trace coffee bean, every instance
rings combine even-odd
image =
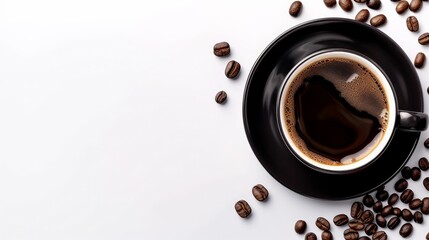
[[[409,9],[414,12],[415,12],[419,10],[421,8],[422,4],[422,0],[413,0],[410,2]]]
[[[312,232],[310,232],[306,234],[304,239],[307,240],[317,240],[317,236]]]
[[[294,1],[291,5],[289,9],[289,14],[294,17],[298,16],[302,8],[302,3],[299,1]]]
[[[365,3],[369,0],[354,0],[355,2],[360,3]]]
[[[429,197],[426,197],[422,199],[421,210],[422,213],[425,214],[429,214]]]
[[[407,166],[406,165],[403,169],[402,167],[401,173],[403,178],[408,179],[411,177],[411,168]]]
[[[423,180],[423,184],[427,191],[429,191],[429,177],[427,177]]]
[[[230,54],[230,47],[229,43],[225,42],[218,42],[220,43],[216,43],[213,48],[214,52],[214,55],[219,56],[226,56]]]
[[[413,167],[411,171],[412,171],[411,175],[411,179],[415,181],[419,180],[421,176],[421,170],[417,167]]]
[[[373,207],[373,211],[376,213],[382,212],[381,211],[383,208],[383,203],[382,205],[381,201],[377,201],[377,203],[376,201]]]
[[[351,207],[350,216],[353,218],[357,219],[362,215],[364,208],[363,204],[360,202],[354,202]]]
[[[336,5],[337,1],[335,0],[324,0],[324,4],[328,7],[334,7]]]
[[[371,235],[375,233],[378,229],[378,227],[375,223],[372,223],[368,224],[365,228],[365,232],[367,235]]]
[[[429,231],[426,236],[426,240],[429,240]]]
[[[401,209],[400,209],[396,207],[392,209],[392,214],[397,216],[401,216],[402,212]]]
[[[424,53],[420,52],[416,55],[415,59],[414,64],[416,68],[422,68],[424,66],[425,60],[426,58]],[[429,92],[429,87],[428,90]]]
[[[252,212],[251,208],[248,203],[244,200],[239,200],[235,205],[235,209],[238,215],[243,218],[247,218],[251,213]]]
[[[429,162],[427,158],[423,157],[419,159],[418,164],[419,168],[423,171],[427,171],[429,168]],[[422,53],[421,53],[421,54],[425,55]]]
[[[348,224],[349,227],[354,230],[358,231],[364,229],[365,225],[361,220],[355,219],[351,219]]]
[[[389,193],[387,191],[383,190],[381,191],[376,192],[376,195],[375,195],[378,200],[380,201],[384,201],[388,199],[389,195]]]
[[[363,9],[359,11],[355,17],[355,20],[361,22],[366,22],[369,18],[370,14],[368,10],[367,9]]]
[[[351,0],[339,0],[339,4],[342,9],[347,12],[351,11],[353,8],[353,4]]]
[[[307,225],[305,221],[303,220],[298,220],[295,224],[295,232],[299,234],[303,234],[305,231],[307,227]]]
[[[400,198],[402,202],[407,204],[408,203],[414,198],[414,193],[411,189],[407,189],[401,194]]]
[[[359,238],[359,234],[358,232],[351,229],[346,229],[343,234],[344,235],[344,239],[347,240],[357,240]]]
[[[399,218],[395,216],[396,217],[392,217],[389,221],[387,225],[388,228],[392,230],[396,228],[400,223],[401,219],[400,221],[400,218]]]
[[[331,232],[329,231],[323,231],[321,235],[322,240],[332,240],[333,238],[333,236]]]
[[[227,97],[227,93],[224,91],[220,91],[216,94],[215,99],[215,101],[220,104],[222,104],[226,101]]]
[[[423,215],[420,211],[416,211],[414,214],[414,220],[415,222],[421,224],[419,223],[423,223]]]
[[[408,182],[404,179],[400,179],[395,183],[394,188],[397,192],[403,192],[408,186]]]
[[[408,27],[409,31],[413,32],[417,32],[419,29],[419,23],[416,17],[415,16],[411,16],[407,18],[406,21],[407,29]]]
[[[413,199],[409,204],[409,208],[413,210],[415,210],[421,207],[422,203],[422,201],[420,199],[416,198],[417,199]]]
[[[381,0],[368,0],[366,3],[366,4],[369,8],[377,10],[380,9],[381,5]]]
[[[377,214],[376,217],[376,221],[377,225],[383,228],[386,227],[386,222],[387,224],[385,217],[384,218],[381,214]]]
[[[396,7],[396,11],[398,14],[402,14],[403,13],[409,8],[409,4],[408,1],[402,0],[401,2],[400,0]]]
[[[370,24],[375,27],[379,27],[385,24],[387,20],[386,16],[384,14],[381,14],[377,15],[370,19]]]
[[[317,227],[323,231],[326,231],[330,230],[330,225],[329,221],[322,217],[318,217],[315,224],[316,224]]]
[[[381,215],[384,217],[388,216],[392,214],[393,207],[389,205],[388,205],[384,207],[381,212]]]
[[[363,236],[358,239],[359,240],[372,240],[370,238],[366,236]]]
[[[405,238],[406,237],[407,237],[411,234],[413,230],[413,226],[409,223],[404,223],[406,224],[402,225],[399,232],[401,236]]]
[[[366,207],[372,207],[374,204],[375,203],[373,198],[372,196],[367,194],[367,195],[364,196],[362,201],[363,203]]]
[[[387,235],[384,231],[380,231],[375,233],[372,235],[372,240],[387,240],[388,238],[387,239]]]
[[[392,194],[391,194],[388,200],[388,204],[393,206],[394,205],[396,204],[399,198],[398,194],[394,193]]]
[[[269,195],[268,190],[261,184],[256,184],[252,189],[252,193],[255,198],[259,201],[263,201],[267,199]]]
[[[366,224],[373,222],[374,218],[374,216],[373,212],[369,210],[365,210],[362,214],[360,218],[361,221]]]
[[[337,226],[341,226],[346,225],[349,221],[349,219],[347,215],[343,214],[339,214],[337,215],[333,218],[334,225],[335,224]]]
[[[241,65],[237,62],[233,60],[229,62],[228,63],[225,69],[225,74],[228,78],[233,79],[237,77],[240,71],[241,67]]]
[[[409,221],[413,220],[413,216],[412,212],[408,209],[403,209],[402,212],[401,217],[402,215],[402,217],[405,221]]]
[[[421,45],[425,45],[429,44],[429,33],[423,33],[423,34],[419,36],[418,41]],[[424,145],[427,148],[429,148],[429,138],[425,140]]]

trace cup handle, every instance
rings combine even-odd
[[[421,131],[426,130],[428,121],[428,115],[420,112],[404,111],[401,110],[399,113],[399,127],[401,130],[410,131]]]

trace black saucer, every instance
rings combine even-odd
[[[313,53],[329,49],[343,49],[361,53],[380,66],[391,81],[396,96],[399,109],[419,112],[423,112],[423,102],[422,91],[418,76],[410,60],[400,47],[392,39],[382,32],[368,25],[352,20],[337,18],[328,18],[308,22],[293,28],[284,33],[271,43],[264,51],[254,65],[249,75],[244,94],[243,109],[244,126],[250,144],[259,161],[272,176],[286,187],[298,193],[312,197],[337,200],[356,197],[369,192],[384,184],[394,176],[407,161],[413,151],[420,136],[420,132],[407,132],[399,130],[395,131],[390,144],[381,157],[364,169],[352,173],[335,175],[322,173],[305,166],[290,152],[283,141],[281,134],[278,128],[276,116],[276,103],[278,94],[285,77],[294,65],[307,56]]]

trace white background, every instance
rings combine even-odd
[[[356,4],[352,13],[345,13],[338,6],[332,10],[325,7],[322,0],[304,0],[303,12],[298,19],[288,15],[290,0],[266,1],[207,1],[189,0],[173,1],[115,0],[19,0],[0,0],[0,238],[9,240],[22,239],[64,240],[71,239],[128,239],[304,239],[292,231],[295,221],[301,218],[309,222],[309,230],[320,233],[313,223],[319,215],[330,219],[338,213],[348,213],[352,200],[335,202],[312,199],[296,194],[275,181],[257,161],[247,141],[242,122],[242,96],[247,76],[254,62],[265,47],[282,32],[301,22],[322,17],[353,17],[363,5]],[[380,28],[401,45],[412,60],[419,50],[429,55],[428,48],[417,44],[418,35],[429,30],[429,2],[416,14],[421,24],[420,34],[407,31],[405,20],[412,12],[397,16],[394,3],[384,0],[382,10],[388,17],[387,25]],[[242,71],[238,80],[229,80],[224,75],[225,64],[233,58],[241,63]],[[243,221],[234,211],[234,202],[246,199],[254,210],[251,218]],[[251,194],[251,187],[258,183],[264,184],[270,192],[270,201],[263,203],[257,202]],[[212,46],[218,41],[229,41],[233,53],[227,58],[214,57]],[[424,132],[409,165],[415,165],[419,157],[429,155],[422,143],[429,135]],[[426,91],[429,81],[429,65],[418,72],[421,77],[427,113],[429,103]],[[429,227],[429,219],[426,215],[425,225],[416,225],[412,239],[423,239]],[[221,90],[228,92],[228,103],[222,106],[214,103],[214,95]],[[429,195],[420,182],[410,184],[420,198]],[[390,239],[399,239],[398,228],[394,231],[387,230]],[[335,227],[333,231],[337,239],[341,239],[343,228]],[[393,182],[386,187],[391,191]]]

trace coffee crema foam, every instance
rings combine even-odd
[[[389,107],[386,94],[382,86],[372,72],[367,68],[361,64],[350,59],[337,57],[333,58],[326,58],[310,64],[302,69],[294,79],[290,79],[291,82],[287,91],[283,96],[286,98],[284,102],[284,109],[285,127],[291,139],[299,150],[308,157],[316,161],[326,165],[343,165],[352,163],[360,160],[366,157],[376,147],[383,137],[387,127],[389,114],[388,111]],[[296,129],[296,121],[294,109],[294,96],[299,87],[302,85],[305,79],[315,75],[319,75],[330,81],[341,94],[341,96],[352,106],[360,111],[364,111],[377,118],[381,126],[380,131],[370,143],[358,152],[345,157],[338,162],[318,154],[308,149],[304,141],[299,135]]]

